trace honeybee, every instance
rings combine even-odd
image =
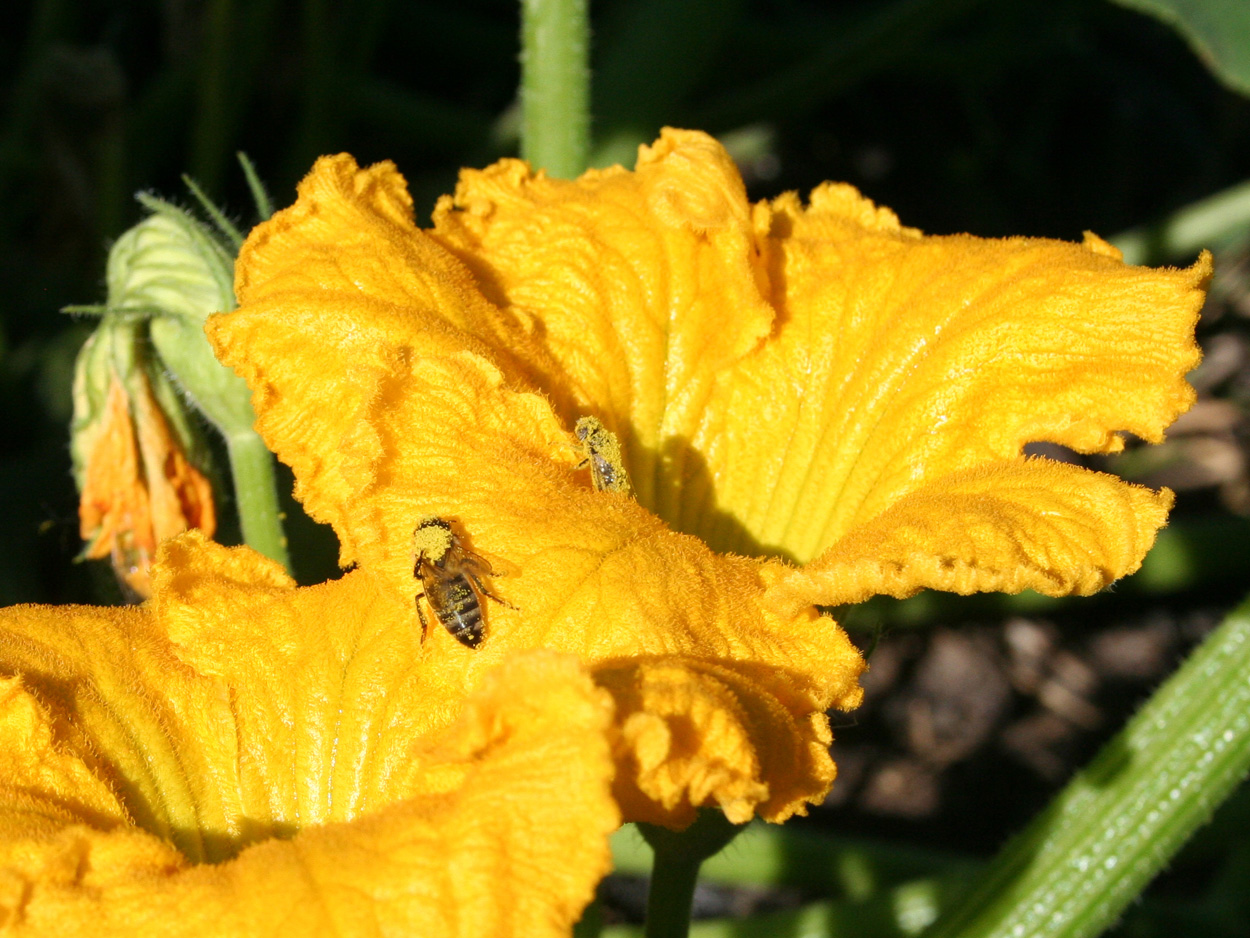
[[[423,639],[429,627],[420,601],[423,596],[440,622],[449,633],[467,647],[476,648],[483,639],[482,595],[510,608],[515,607],[494,595],[483,582],[482,578],[496,575],[488,561],[463,546],[447,521],[437,517],[426,517],[420,521],[414,533],[414,575],[421,583],[424,592],[417,595],[417,612],[421,622]]]
[[[577,468],[590,467],[592,483],[596,491],[619,492],[628,495],[632,494],[632,488],[623,461],[621,447],[616,435],[608,430],[597,417],[580,417],[575,426],[575,434],[582,446],[585,458]]]

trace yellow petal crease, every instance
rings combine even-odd
[[[419,673],[416,638],[365,573],[310,589],[296,589],[273,564],[246,549],[228,550],[190,534],[167,543],[157,563],[155,600],[137,609],[14,607],[0,616],[0,840],[0,922],[16,934],[461,935],[567,934],[609,863],[605,837],[620,821],[609,791],[612,761],[607,738],[613,704],[571,657],[541,651],[517,655],[480,680],[475,694],[457,699]]]
[[[295,470],[297,495],[312,516],[337,528],[344,566],[356,562],[356,546],[340,517],[355,499],[357,479],[343,477],[341,443],[354,432],[356,449],[380,446],[366,434],[368,411],[387,405],[391,392],[385,383],[395,364],[416,349],[431,357],[464,351],[488,359],[517,379],[508,349],[528,350],[527,359],[542,359],[545,353],[527,336],[526,325],[484,300],[464,265],[415,227],[410,196],[401,177],[388,162],[361,170],[349,156],[323,157],[300,186],[298,202],[251,232],[236,266],[236,296],[249,312],[244,318],[211,317],[206,328],[221,358],[249,381],[258,418],[257,427],[280,458]],[[259,343],[254,355],[226,354],[244,340]],[[323,403],[318,421],[307,419],[313,401]],[[243,321],[256,316],[265,321],[264,328],[248,328]],[[443,431],[453,436],[472,430],[448,424]],[[302,396],[285,396],[297,382]],[[327,310],[341,310],[342,316],[327,316]]]
[[[684,474],[698,470],[682,437],[693,429],[719,371],[748,353],[771,329],[774,313],[763,295],[765,283],[744,186],[735,165],[719,143],[702,133],[666,129],[653,146],[641,148],[636,169],[591,171],[574,181],[554,180],[516,160],[504,160],[483,171],[464,170],[454,196],[442,198],[435,211],[433,236],[454,251],[474,272],[485,295],[502,308],[542,322],[544,343],[560,370],[540,360],[532,361],[533,378],[556,402],[566,423],[590,411],[620,436],[640,502],[669,518]]]

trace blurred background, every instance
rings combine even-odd
[[[1175,518],[1142,573],[1091,601],[927,595],[848,610],[846,622],[872,656],[868,704],[837,732],[841,779],[815,825],[940,851],[939,857],[987,855],[1027,819],[1250,586],[1250,494],[1246,416],[1250,393],[1250,189],[1250,111],[1250,83],[1207,65],[1181,35],[1162,22],[1121,6],[1090,0],[594,0],[594,163],[625,162],[665,124],[710,130],[732,149],[754,199],[843,179],[924,231],[1079,238],[1085,229],[1119,239],[1135,262],[1189,264],[1202,243],[1218,249],[1218,275],[1199,332],[1207,357],[1192,379],[1202,399],[1162,446],[1081,463],[1180,492]],[[518,4],[512,0],[160,0],[24,0],[0,11],[0,603],[117,601],[107,564],[75,564],[80,545],[66,434],[73,358],[93,324],[58,312],[63,305],[101,302],[107,246],[141,216],[133,194],[143,189],[191,205],[181,174],[188,173],[246,229],[255,219],[235,151],[249,154],[280,208],[317,155],[347,149],[363,163],[392,158],[411,183],[421,223],[462,165],[480,166],[517,150]],[[1210,934],[1246,934],[1236,892],[1250,880],[1250,811],[1240,795],[1123,926],[1128,934],[1167,934],[1176,921],[1203,921]],[[334,575],[334,543],[288,503],[297,574],[306,583]],[[605,884],[609,914],[631,915],[628,876]],[[701,902],[741,905],[751,897],[703,890]],[[788,901],[784,890],[756,896],[763,909]]]

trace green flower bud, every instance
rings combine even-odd
[[[146,195],[140,199],[153,213],[123,234],[111,249],[107,266],[108,308],[148,317],[150,338],[161,360],[194,405],[229,439],[239,432],[250,432],[255,419],[246,383],[216,360],[202,327],[209,314],[233,309],[233,254],[210,229],[182,209]]]

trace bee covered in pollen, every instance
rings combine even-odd
[[[428,623],[421,606],[423,596],[438,620],[449,633],[465,646],[475,649],[483,639],[483,618],[481,597],[485,596],[509,608],[515,608],[489,591],[482,578],[497,575],[485,559],[463,547],[448,521],[438,517],[426,517],[420,521],[414,533],[414,575],[421,583],[424,592],[417,595],[417,610],[422,626],[422,641],[428,629]]]
[[[620,444],[615,434],[608,430],[597,417],[580,417],[575,426],[575,434],[581,445],[585,457],[577,468],[589,466],[593,485],[596,491],[608,491],[631,495],[632,489],[624,463]]]

